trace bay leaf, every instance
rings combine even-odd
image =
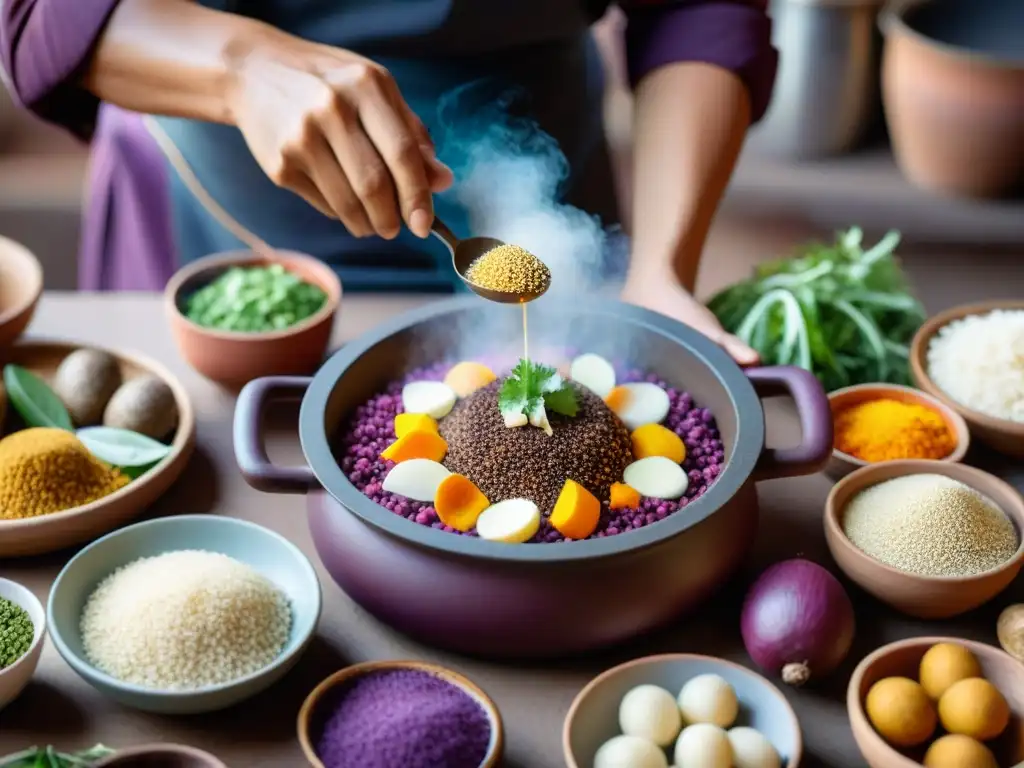
[[[59,397],[46,382],[30,371],[18,365],[9,364],[4,367],[3,376],[9,402],[29,427],[49,427],[73,431],[74,427],[70,414]]]
[[[124,468],[138,468],[150,466],[163,459],[171,450],[169,446],[136,432],[120,428],[101,426],[80,428],[76,434],[94,456],[114,466]]]

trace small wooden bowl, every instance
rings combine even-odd
[[[958,306],[934,316],[919,328],[912,340],[909,359],[912,375],[917,386],[956,411],[965,421],[976,438],[1000,453],[1016,458],[1024,459],[1024,423],[996,418],[969,408],[955,401],[934,382],[928,373],[927,354],[932,339],[943,327],[956,320],[973,315],[983,315],[997,309],[1014,310],[1024,310],[1024,300],[996,300],[980,303]]]
[[[40,262],[27,248],[7,238],[0,237],[0,348],[9,346],[22,334],[32,319],[43,290],[43,272]]]
[[[174,340],[184,360],[201,375],[231,390],[238,390],[251,380],[272,375],[308,375],[319,369],[329,345],[334,319],[341,301],[342,291],[340,280],[330,267],[314,257],[293,252],[279,251],[272,258],[245,250],[208,256],[186,265],[172,277],[165,289],[165,307]],[[278,263],[304,280],[321,288],[328,295],[325,304],[317,313],[296,325],[272,332],[242,332],[226,331],[200,326],[186,317],[184,307],[188,297],[232,267],[263,267]]]
[[[504,750],[504,728],[500,713],[495,703],[483,690],[465,676],[439,665],[416,661],[391,660],[359,663],[345,668],[324,679],[306,698],[299,712],[297,723],[298,739],[307,762],[314,768],[325,768],[314,747],[318,718],[318,708],[327,695],[338,686],[357,676],[373,672],[401,670],[419,670],[436,676],[461,689],[480,704],[487,714],[491,728],[491,740],[486,756],[478,768],[494,768],[501,764]]]
[[[925,619],[949,618],[979,607],[1003,591],[1016,577],[1024,563],[1024,499],[1011,485],[988,473],[966,465],[938,460],[904,460],[869,465],[856,470],[842,479],[831,489],[825,505],[824,524],[827,543],[831,554],[842,571],[862,588],[881,601],[910,616]],[[959,481],[977,490],[1001,508],[1013,522],[1018,534],[1018,548],[1014,556],[998,567],[977,575],[961,577],[932,577],[907,573],[880,562],[855,546],[846,535],[841,524],[843,510],[853,496],[866,488],[894,478],[923,473],[943,475]]]
[[[952,453],[940,460],[948,462],[961,462],[965,456],[970,444],[970,433],[966,422],[955,410],[938,399],[914,388],[884,383],[869,383],[839,389],[829,393],[828,397],[834,419],[842,411],[868,401],[883,399],[924,406],[937,412],[955,437],[956,445]],[[871,463],[834,448],[826,470],[827,474],[837,480],[857,469]]]
[[[160,363],[145,357],[89,345],[107,352],[117,358],[124,381],[146,374],[156,375],[169,386],[174,395],[179,417],[169,453],[161,462],[121,489],[91,503],[63,511],[26,519],[10,520],[0,519],[0,558],[33,555],[54,551],[90,540],[130,521],[158,499],[182,473],[194,449],[195,439],[195,416],[188,394],[178,379]],[[0,367],[9,363],[20,365],[50,383],[58,367],[65,357],[83,346],[70,342],[33,340],[20,343],[0,352]]]
[[[862,660],[856,668],[848,684],[847,707],[854,738],[863,757],[871,768],[919,768],[927,745],[905,753],[896,750],[881,738],[867,719],[863,704],[872,684],[887,677],[900,675],[917,681],[920,662],[926,651],[937,643],[957,643],[969,649],[978,660],[985,678],[998,688],[1009,704],[1012,714],[1010,725],[999,739],[987,744],[1002,766],[1017,766],[1024,758],[1024,666],[1001,650],[990,645],[958,638],[922,637],[895,642],[881,647]],[[936,730],[935,739],[942,734],[941,727]]]
[[[120,750],[96,763],[94,768],[228,768],[226,764],[208,752],[189,746],[165,743],[138,746]]]
[[[567,768],[591,768],[596,753],[602,744],[619,733],[618,709],[623,696],[634,687],[644,684],[658,685],[676,695],[687,681],[701,674],[716,674],[724,678],[734,689],[740,704],[740,717],[737,724],[755,728],[770,741],[780,754],[784,768],[798,768],[802,758],[802,736],[798,720],[786,697],[766,678],[740,665],[714,657],[690,654],[663,654],[637,659],[606,670],[585,686],[575,698],[565,718],[562,737],[563,755]]]

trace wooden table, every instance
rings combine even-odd
[[[319,566],[310,541],[300,497],[264,495],[246,486],[235,467],[231,442],[232,398],[195,375],[179,358],[169,336],[159,299],[151,296],[47,294],[31,329],[32,336],[55,336],[143,352],[164,362],[180,376],[195,403],[198,421],[198,452],[182,479],[152,511],[153,515],[206,512],[242,517],[279,531],[307,552],[318,568],[324,592],[324,609],[317,640],[288,677],[264,694],[223,713],[187,718],[160,717],[128,710],[105,698],[76,676],[48,643],[33,682],[19,698],[0,713],[0,756],[32,745],[52,743],[64,749],[83,748],[99,741],[118,748],[157,740],[179,742],[206,748],[235,768],[290,768],[303,765],[293,726],[301,701],[320,679],[346,664],[371,659],[414,657],[440,662],[467,674],[493,695],[506,720],[508,765],[517,768],[556,768],[563,765],[560,743],[561,722],[572,699],[586,681],[601,670],[631,658],[658,652],[691,652],[719,655],[748,665],[738,632],[739,600],[751,575],[773,561],[801,555],[829,565],[822,529],[822,505],[831,483],[823,476],[767,482],[759,486],[762,516],[758,543],[747,564],[747,570],[723,596],[669,630],[603,654],[546,664],[511,666],[446,655],[403,638],[377,622],[349,600]],[[858,636],[848,664],[818,691],[786,691],[804,728],[807,767],[860,768],[864,764],[853,742],[844,704],[845,685],[856,661],[882,643],[914,635],[949,634],[994,643],[997,612],[1009,602],[1024,601],[1024,589],[1020,581],[991,605],[955,621],[925,623],[904,619],[851,587],[858,614]],[[336,340],[356,335],[394,313],[421,303],[426,299],[346,298]],[[27,584],[44,602],[53,578],[72,553],[0,562],[0,575]],[[269,442],[275,460],[298,459],[294,424],[273,430]],[[769,431],[774,445],[794,439],[794,426],[782,409],[769,408]],[[971,457],[1024,488],[1024,471],[985,454]],[[928,299],[932,311],[952,302],[944,295]]]

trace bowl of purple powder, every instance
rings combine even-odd
[[[529,357],[524,351],[522,317],[518,308],[497,308],[472,296],[440,301],[387,322],[336,352],[311,379],[271,377],[251,382],[240,395],[235,411],[234,444],[239,469],[251,485],[266,492],[305,492],[311,536],[327,571],[352,599],[387,624],[434,645],[481,656],[552,657],[612,644],[672,621],[707,597],[733,573],[752,546],[758,523],[755,481],[817,472],[832,454],[831,414],[824,391],[811,373],[790,366],[742,370],[708,338],[661,315],[615,301],[530,303]],[[302,398],[297,432],[307,464],[288,468],[272,463],[264,447],[261,413],[271,399]],[[785,449],[766,448],[762,396],[791,396],[804,428],[801,445]]]
[[[364,662],[341,670],[322,681],[305,700],[298,717],[298,737],[307,761],[315,768],[491,768],[499,764],[503,751],[503,727],[500,713],[489,696],[464,676],[438,665],[413,661]]]

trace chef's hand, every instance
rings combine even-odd
[[[725,349],[736,362],[743,366],[756,365],[759,361],[759,354],[737,337],[725,331],[714,313],[681,287],[673,275],[658,277],[631,277],[627,280],[622,297],[624,301],[658,312],[681,322],[700,332]]]
[[[402,221],[419,237],[428,237],[433,219],[432,193],[448,188],[454,179],[450,170],[436,158],[435,149],[426,128],[404,100],[387,69],[349,51],[281,36],[248,53],[237,68],[230,92],[230,111],[256,160],[276,184],[296,192],[324,214],[340,220],[355,237],[378,235],[390,240],[398,235]]]

